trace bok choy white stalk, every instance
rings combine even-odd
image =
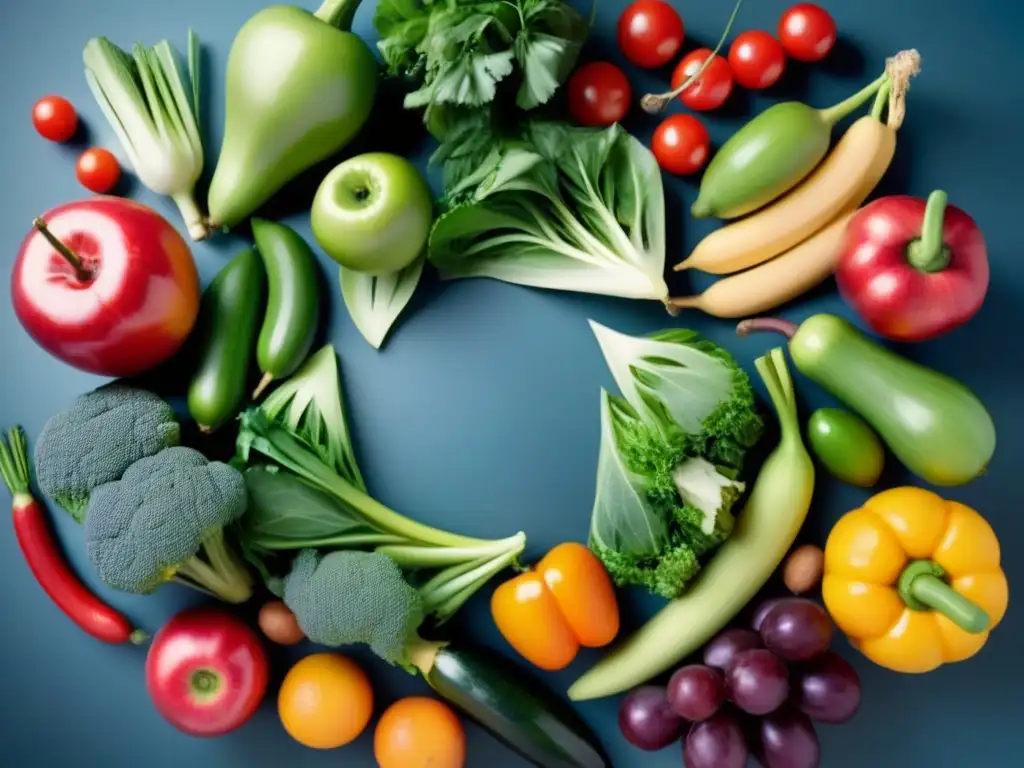
[[[198,38],[189,30],[187,88],[183,81],[177,53],[166,39],[151,48],[137,43],[130,55],[103,37],[93,38],[86,44],[83,55],[86,79],[93,94],[121,143],[132,167],[142,184],[155,193],[171,197],[178,206],[192,240],[204,240],[210,233],[195,199],[194,188],[203,170],[204,154],[199,130]]]

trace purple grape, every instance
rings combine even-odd
[[[681,737],[684,725],[683,721],[672,711],[663,688],[652,686],[641,686],[628,694],[621,702],[619,713],[619,728],[626,740],[642,750],[653,751],[662,749]]]
[[[759,632],[764,618],[778,603],[782,601],[782,598],[775,598],[766,600],[759,604],[753,615],[751,622],[751,627],[754,631]]]
[[[725,681],[717,670],[701,665],[689,665],[681,668],[675,672],[668,683],[667,694],[669,702],[675,713],[685,720],[696,722],[705,721],[716,713],[726,698]]]
[[[726,673],[726,681],[729,695],[733,703],[745,712],[754,715],[765,715],[778,709],[785,701],[789,694],[788,671],[784,662],[768,650],[762,649],[751,649],[738,654]]]
[[[861,702],[862,694],[859,676],[853,667],[844,659],[832,652],[826,653],[801,666],[795,691],[795,700],[800,709],[813,720],[833,724],[845,723],[852,718],[857,711]]]
[[[765,768],[817,768],[820,764],[820,745],[812,723],[806,715],[790,707],[786,707],[764,718],[761,723],[758,758]]]
[[[683,748],[683,757],[686,768],[746,768],[749,753],[744,733],[734,717],[727,712],[721,711],[706,721],[694,724],[686,737]]]
[[[779,601],[763,618],[759,630],[765,647],[787,661],[805,661],[820,655],[829,649],[834,631],[834,624],[825,609],[817,603],[801,598],[788,598]]]
[[[707,644],[704,651],[703,658],[705,665],[722,670],[727,669],[737,653],[746,650],[763,647],[760,636],[755,631],[739,628],[724,631]]]

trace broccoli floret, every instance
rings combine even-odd
[[[91,492],[100,485],[119,480],[133,463],[180,442],[180,427],[173,410],[162,398],[148,391],[118,384],[109,384],[79,397],[72,406],[51,418],[37,441],[35,456],[38,484],[43,493],[72,515],[79,522],[83,521]]]
[[[426,616],[419,592],[406,581],[400,568],[387,556],[382,553],[347,550],[331,552],[321,557],[315,550],[303,550],[296,558],[284,582],[283,601],[293,613],[306,636],[315,643],[331,647],[361,644],[369,645],[376,655],[392,664],[409,666],[408,650],[418,639],[417,631]]]
[[[248,502],[243,475],[226,464],[208,461],[200,452],[184,447],[170,447],[151,457],[139,459],[126,470],[120,480],[101,485],[93,491],[86,513],[85,532],[88,555],[104,584],[126,592],[148,594],[166,581],[174,580],[209,593],[228,602],[243,603],[251,596],[252,582],[249,573],[231,550],[224,537],[224,529],[244,514]]]

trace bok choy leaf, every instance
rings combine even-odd
[[[83,55],[86,80],[101,109],[118,137],[132,168],[144,186],[158,194],[171,197],[178,206],[192,240],[204,240],[210,233],[195,199],[194,188],[203,170],[204,154],[199,130],[198,37],[189,30],[187,88],[183,80],[178,54],[166,39],[151,48],[136,43],[131,55],[103,37],[93,38],[86,44]]]
[[[413,296],[423,273],[425,257],[421,256],[408,266],[396,272],[377,276],[341,268],[340,275],[342,295],[351,318],[362,335],[374,348],[379,349],[396,321]]]
[[[445,203],[447,210],[434,225],[429,242],[429,257],[444,279],[486,277],[527,286],[668,302],[668,290],[664,277],[665,247],[664,195],[660,171],[652,153],[617,124],[605,129],[576,128],[560,123],[539,122],[528,125],[523,138],[500,141],[467,175],[449,188]]]

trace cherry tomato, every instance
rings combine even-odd
[[[697,118],[689,114],[674,114],[665,119],[655,130],[652,141],[652,151],[660,167],[668,172],[679,175],[689,175],[701,169],[708,161],[710,154],[710,139],[707,129]]]
[[[616,66],[607,62],[593,62],[581,66],[572,76],[569,83],[569,106],[570,112],[576,121],[585,126],[608,126],[621,120],[628,111],[632,95],[630,84],[624,73]]]
[[[765,31],[753,30],[740,34],[733,43],[728,54],[728,61],[736,82],[747,89],[758,90],[770,87],[778,81],[784,71],[786,59],[785,52],[780,42]]]
[[[33,124],[36,130],[43,138],[55,142],[65,142],[69,140],[75,135],[78,125],[78,116],[72,104],[62,97],[51,95],[42,98],[34,104],[32,115]]]
[[[632,64],[644,68],[653,68],[664,66],[676,56],[682,45],[685,32],[684,23],[678,12],[664,0],[638,0],[626,8],[620,17],[618,25],[618,44],[624,55]]]
[[[715,56],[698,78],[681,93],[679,97],[684,104],[695,111],[707,111],[717,109],[728,99],[733,87],[733,75],[727,60],[720,56]],[[702,48],[691,52],[679,62],[672,76],[672,89],[677,89],[687,80],[694,75],[707,58],[713,53],[710,49]]]
[[[834,46],[837,36],[837,30],[835,22],[829,13],[814,3],[800,3],[788,9],[779,20],[778,35],[787,54],[798,61],[815,62],[824,58]]]
[[[79,157],[76,167],[76,176],[81,184],[94,193],[103,194],[110,191],[119,181],[121,172],[119,164],[115,156],[106,149],[93,147],[87,150]]]

